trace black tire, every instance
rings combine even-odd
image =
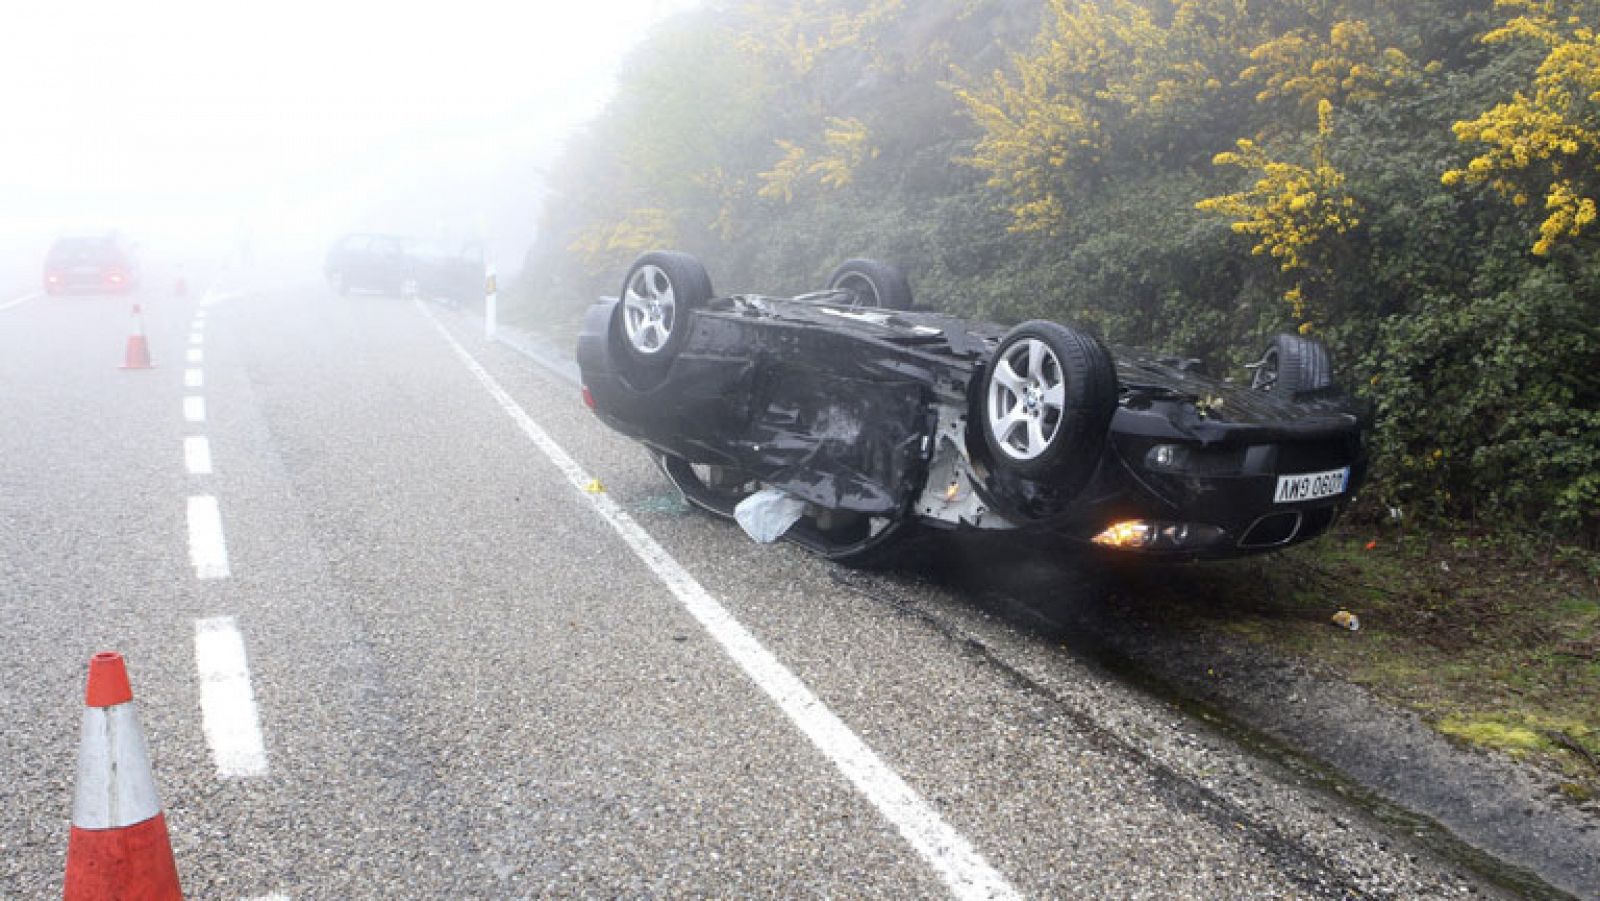
[[[342,297],[348,296],[350,288],[348,283],[342,270],[333,270],[328,273],[328,279],[330,287],[336,294]]]
[[[1060,494],[1074,495],[1094,472],[1103,451],[1118,392],[1115,370],[1108,350],[1093,336],[1053,322],[1037,320],[1018,325],[1003,338],[985,369],[977,405],[985,444],[992,465],[1032,480],[1049,480]]]
[[[853,307],[907,310],[911,308],[913,299],[908,279],[901,270],[891,264],[869,259],[850,259],[836,268],[828,280],[827,289],[847,291],[854,296]]]
[[[1321,342],[1299,335],[1283,333],[1274,337],[1255,368],[1251,388],[1261,391],[1292,396],[1333,388],[1331,360],[1327,349]]]
[[[703,265],[690,254],[656,251],[641,255],[630,267],[620,290],[613,330],[628,359],[636,369],[651,371],[665,368],[676,356],[687,339],[693,312],[714,297],[711,281]]]

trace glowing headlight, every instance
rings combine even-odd
[[[1147,546],[1155,535],[1155,531],[1150,524],[1142,521],[1125,521],[1114,524],[1092,539],[1095,544],[1109,547],[1124,548],[1141,548]]]
[[[1130,520],[1114,523],[1092,539],[1093,543],[1105,547],[1134,550],[1172,551],[1199,550],[1218,543],[1226,538],[1222,530],[1212,525],[1178,522]]]

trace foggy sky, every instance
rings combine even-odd
[[[654,20],[695,4],[693,0],[592,0],[579,4],[469,0],[414,6],[391,2],[160,0],[142,3],[41,1],[9,4],[0,49],[0,254],[31,255],[59,231],[116,225],[150,243],[195,246],[229,244],[245,233],[265,243],[316,244],[348,228],[374,228],[455,236],[488,230],[495,235],[502,256],[531,239],[542,164],[553,156],[562,136],[604,104],[617,63]]]

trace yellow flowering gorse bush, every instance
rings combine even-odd
[[[1202,200],[1195,205],[1202,211],[1215,213],[1233,219],[1233,231],[1254,236],[1257,242],[1251,252],[1273,256],[1285,273],[1307,267],[1307,251],[1329,234],[1344,234],[1359,223],[1357,202],[1345,190],[1345,174],[1327,161],[1323,146],[1332,129],[1332,105],[1326,98],[1319,102],[1319,137],[1314,147],[1310,166],[1273,159],[1260,147],[1246,138],[1238,141],[1236,150],[1220,153],[1214,158],[1214,164],[1234,166],[1259,174],[1258,180],[1247,190]],[[1304,314],[1303,284],[1298,283],[1284,295],[1298,318]]]
[[[1532,97],[1518,91],[1510,102],[1500,103],[1473,120],[1456,122],[1453,129],[1459,141],[1488,145],[1463,168],[1447,170],[1441,178],[1446,185],[1486,183],[1518,205],[1527,203],[1530,183],[1543,190],[1546,215],[1531,251],[1546,256],[1561,240],[1579,237],[1596,219],[1596,195],[1600,190],[1600,35],[1595,28],[1600,19],[1600,5],[1588,0],[1497,0],[1497,7],[1521,11],[1501,27],[1486,34],[1482,40],[1490,44],[1526,38],[1543,44],[1549,49],[1535,74]]]
[[[1158,122],[1175,110],[1200,109],[1234,76],[1233,64],[1239,57],[1232,35],[1247,28],[1247,8],[1243,0],[1185,0],[1174,5],[1169,21],[1159,22],[1147,6],[1127,0],[1050,0],[1047,24],[1033,50],[1012,56],[1014,75],[996,71],[985,85],[961,73],[953,90],[982,129],[982,139],[965,162],[989,173],[989,185],[1011,197],[1012,231],[1053,233],[1066,219],[1071,184],[1096,180],[1112,154],[1146,154],[1151,147],[1113,147],[1108,137]]]
[[[870,28],[890,20],[901,12],[906,0],[869,0],[857,11],[832,0],[793,0],[780,4],[755,0],[739,7],[749,23],[737,36],[740,49],[771,64],[786,68],[796,76],[803,76],[811,72],[826,55],[833,51],[862,44]]]
[[[1300,107],[1315,108],[1324,100],[1337,102],[1370,100],[1381,96],[1383,90],[1416,76],[1416,69],[1404,51],[1391,46],[1380,51],[1367,22],[1359,20],[1346,20],[1333,23],[1326,38],[1304,28],[1290,31],[1255,47],[1249,54],[1252,65],[1240,72],[1240,80],[1263,83],[1255,99],[1262,104],[1280,98],[1294,99]]]
[[[813,177],[822,186],[835,189],[846,187],[852,182],[859,166],[878,155],[878,149],[872,145],[868,128],[860,119],[829,117],[822,137],[823,151],[816,156],[796,142],[780,139],[775,142],[783,154],[772,169],[757,175],[763,186],[757,192],[759,196],[788,203],[793,201],[796,190]]]
[[[583,232],[568,246],[568,250],[584,261],[584,265],[595,271],[612,270],[647,251],[676,245],[677,230],[670,213],[659,207],[634,208],[616,223],[595,226]]]

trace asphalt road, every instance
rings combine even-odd
[[[0,898],[59,896],[68,833],[86,660],[104,648],[125,653],[184,885],[191,898],[504,898],[537,896],[1148,897],[1458,897],[1496,890],[1352,806],[1064,648],[989,616],[958,589],[905,574],[856,575],[787,546],[757,547],[733,526],[687,509],[637,446],[609,432],[584,409],[571,383],[483,336],[478,321],[434,306],[364,295],[340,299],[306,276],[191,271],[192,296],[141,291],[155,370],[120,371],[131,318],[123,298],[32,298],[0,309]],[[221,667],[197,658],[197,636],[237,635],[246,656]],[[220,531],[198,512],[214,497]],[[207,693],[230,674],[232,694]]]

